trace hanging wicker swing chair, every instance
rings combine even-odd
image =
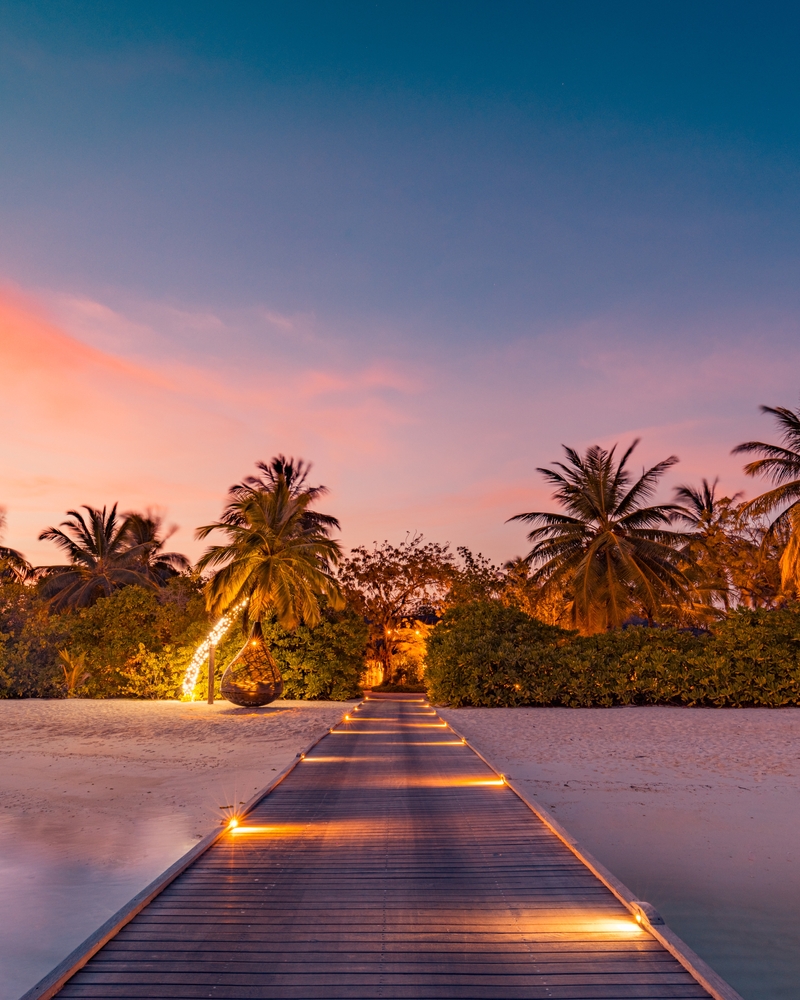
[[[250,634],[245,644],[224,672],[221,683],[221,694],[226,700],[243,707],[256,707],[268,704],[280,696],[283,690],[283,683],[278,666],[266,646],[260,622],[257,621],[252,627]]]

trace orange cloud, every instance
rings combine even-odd
[[[682,460],[663,486],[665,498],[676,483],[721,475],[724,491],[757,488],[742,476],[740,459],[728,453],[738,441],[772,434],[771,424],[756,411],[760,402],[796,405],[797,338],[774,332],[772,349],[754,357],[753,342],[770,343],[769,335],[743,328],[716,341],[686,335],[639,341],[635,323],[598,322],[497,347],[403,350],[403,360],[380,357],[365,335],[350,344],[306,314],[284,318],[260,307],[225,313],[144,302],[116,310],[85,297],[41,294],[35,302],[10,289],[0,292],[0,361],[4,375],[0,412],[5,432],[0,443],[0,503],[8,507],[8,541],[39,563],[53,559],[53,547],[35,540],[42,528],[58,522],[70,506],[119,502],[124,510],[159,505],[183,527],[174,542],[191,556],[200,553],[192,529],[217,517],[227,487],[252,470],[253,462],[281,451],[315,461],[314,477],[333,489],[325,505],[342,520],[345,545],[400,539],[409,531],[481,550],[500,561],[526,551],[525,526],[504,523],[515,512],[551,508],[550,492],[535,469],[560,458],[562,442],[579,448],[643,438],[632,465],[637,468],[676,452]]]
[[[259,364],[259,370],[221,372],[182,363],[139,364],[86,344],[52,323],[39,306],[12,289],[0,291],[0,359],[6,383],[0,402],[0,419],[11,432],[4,435],[0,502],[9,507],[9,528],[14,544],[39,561],[53,558],[50,546],[34,541],[42,528],[61,519],[65,510],[84,502],[97,505],[119,501],[124,509],[161,504],[184,526],[179,541],[187,551],[199,552],[191,537],[193,526],[216,518],[226,487],[251,470],[254,461],[278,452],[348,454],[351,462],[388,451],[386,433],[404,419],[401,411],[380,393],[392,380],[371,368],[347,373]],[[122,324],[116,313],[82,302],[82,313],[107,321],[113,332]]]

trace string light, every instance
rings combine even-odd
[[[207,660],[209,651],[212,646],[216,647],[231,627],[236,617],[245,607],[248,603],[246,599],[226,612],[215,624],[201,644],[197,647],[185,674],[182,686],[182,691],[184,696],[193,698],[193,694],[202,665]]]

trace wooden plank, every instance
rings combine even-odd
[[[632,900],[590,866],[572,844],[539,815],[418,698],[370,700],[308,752],[300,764],[250,810],[236,832],[222,833],[97,948],[61,987],[60,998],[215,998],[219,1000],[443,997],[603,1000],[724,997],[711,989],[658,936],[632,919]],[[50,991],[30,992],[24,1000],[44,1000],[55,993]]]

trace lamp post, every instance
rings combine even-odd
[[[208,658],[208,705],[214,705],[215,668],[215,645],[209,645]]]

